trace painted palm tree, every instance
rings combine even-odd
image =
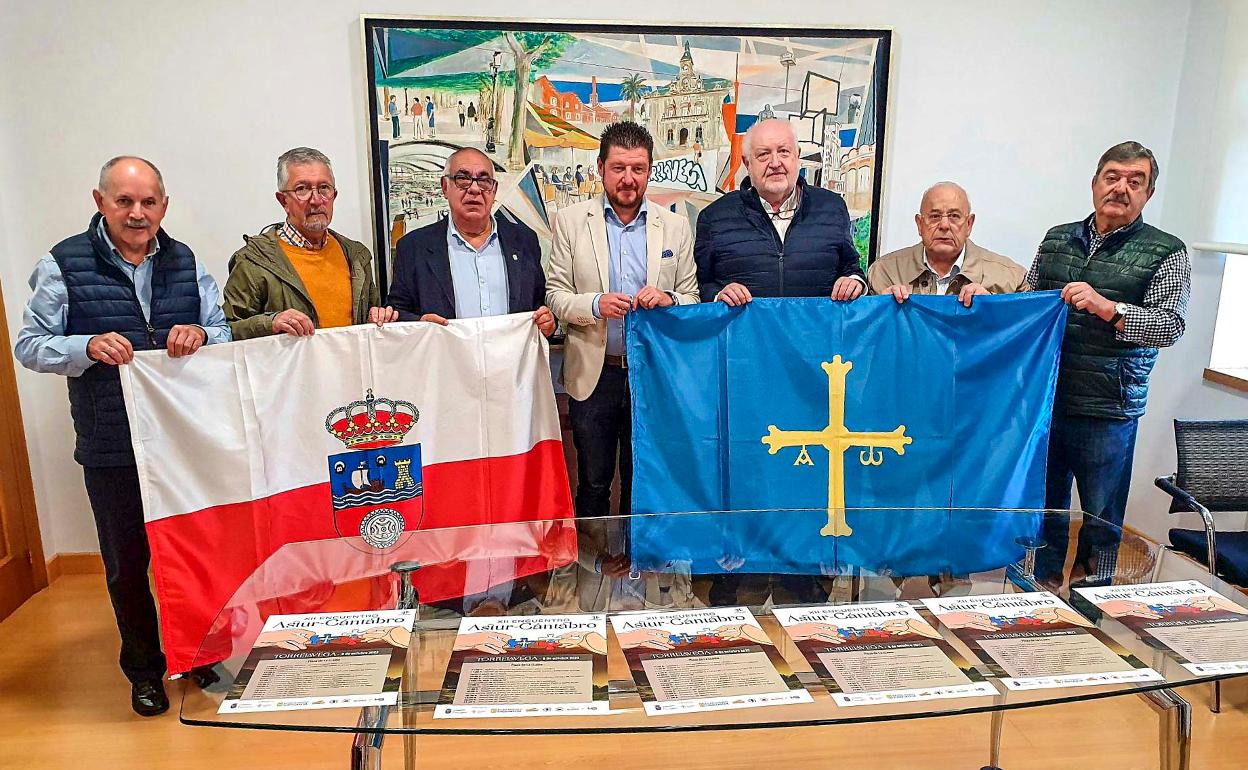
[[[648,89],[642,76],[638,73],[634,73],[621,82],[621,97],[629,101],[629,120],[635,120],[635,109],[636,103],[642,99]]]

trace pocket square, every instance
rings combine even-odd
[[[662,252],[661,259],[668,259],[674,257],[674,253],[671,249],[667,249]]]

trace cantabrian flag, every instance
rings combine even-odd
[[[449,326],[415,323],[319,330],[311,338],[271,337],[203,348],[192,356],[176,360],[156,351],[137,354],[122,376],[142,493],[169,671],[186,672],[217,613],[261,563],[285,543],[341,537],[359,537],[362,548],[389,549],[409,530],[571,517],[572,511],[546,343],[527,314],[450,322]],[[552,566],[546,558],[500,560],[497,570],[468,565],[476,553],[468,544],[462,560],[442,549],[415,577],[422,601],[436,601],[485,590],[495,583]]]

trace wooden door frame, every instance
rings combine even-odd
[[[7,430],[0,430],[0,456],[9,455],[10,462],[4,463],[12,469],[11,476],[5,481],[13,483],[13,496],[18,508],[18,517],[30,563],[30,572],[35,593],[48,586],[47,564],[44,557],[29,461],[29,455],[24,433],[24,425],[17,385],[2,285],[0,285],[0,355],[5,359],[0,365],[0,408],[13,416]],[[0,617],[8,613],[0,607]]]

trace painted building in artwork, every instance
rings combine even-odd
[[[697,145],[705,151],[727,146],[721,115],[721,106],[730,92],[729,87],[708,87],[704,79],[695,72],[693,58],[687,41],[679,65],[679,73],[668,85],[657,88],[644,96],[647,126],[659,147],[677,153]]]
[[[609,123],[618,119],[618,114],[600,105],[597,95],[597,77],[592,78],[590,104],[585,104],[576,93],[568,92],[559,92],[546,76],[542,75],[533,82],[532,100],[540,105],[545,109],[570,123],[584,125]]]
[[[876,117],[875,88],[870,88],[861,115],[861,122],[855,134],[854,146],[841,151],[840,166],[842,187],[840,191],[852,216],[860,216],[870,211],[872,206],[876,157],[875,153],[877,128]]]

